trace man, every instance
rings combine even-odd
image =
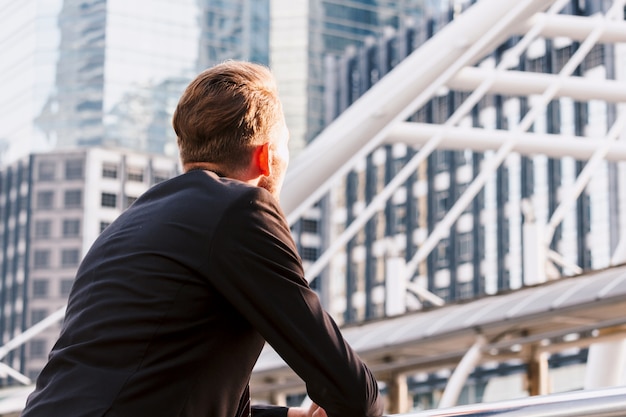
[[[304,279],[301,262],[277,200],[289,158],[288,134],[273,77],[265,67],[243,62],[226,62],[202,72],[188,87],[181,98],[173,118],[184,174],[151,188],[99,236],[79,267],[59,340],[54,347],[24,410],[23,417],[107,416],[237,417],[250,415],[249,376],[266,340],[306,382],[308,394],[314,403],[311,409],[252,407],[252,414],[324,417],[379,416],[382,412],[375,378],[342,337],[338,329]]]

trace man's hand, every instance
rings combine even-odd
[[[295,407],[290,407],[288,410],[287,417],[327,417],[325,410],[318,405],[313,402],[309,408]]]
[[[314,403],[312,403],[307,413],[307,417],[327,417],[325,410],[318,405]]]

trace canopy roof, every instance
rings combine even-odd
[[[395,373],[427,371],[454,367],[481,334],[488,340],[482,361],[526,360],[529,346],[548,351],[559,351],[572,346],[584,347],[607,337],[624,337],[626,333],[626,265],[576,276],[493,296],[489,296],[465,303],[449,304],[443,307],[422,311],[342,329],[345,338],[381,379]],[[304,385],[270,346],[266,346],[259,359],[252,377],[251,386],[253,394],[263,395],[276,391],[302,390]]]

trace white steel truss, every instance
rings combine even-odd
[[[626,22],[617,17],[623,10],[622,1],[616,1],[607,16],[582,17],[557,14],[568,1],[516,2],[482,0],[476,4],[403,61],[343,113],[306,148],[293,162],[284,186],[281,201],[290,223],[294,223],[301,215],[366,155],[381,144],[399,142],[420,146],[420,150],[306,271],[309,280],[318,275],[330,261],[384,205],[395,191],[435,149],[467,149],[478,151],[493,149],[497,151],[406,266],[406,278],[410,280],[420,262],[424,260],[503,161],[512,152],[531,155],[540,153],[553,157],[571,156],[583,160],[619,160],[624,144],[615,141],[623,130],[623,116],[619,117],[606,137],[594,140],[564,135],[550,135],[525,132],[554,97],[567,97],[582,101],[598,100],[622,104],[626,98],[626,84],[610,80],[585,80],[570,75],[594,45],[600,42],[626,42]],[[508,131],[461,127],[457,124],[486,93],[526,96],[541,95],[518,126]],[[558,75],[512,71],[520,56],[536,38],[540,37],[565,38],[583,41],[577,51]],[[437,126],[406,122],[407,117],[439,92],[442,87],[473,92],[444,125]],[[516,34],[524,36],[505,56],[496,69],[486,69],[474,67],[491,47]],[[597,163],[593,161],[580,178],[570,198],[561,204],[550,223],[545,240],[551,239],[550,232],[562,219],[562,214],[582,191]],[[443,305],[443,300],[410,282],[407,287],[435,305]],[[476,34],[476,19],[480,20],[484,33]],[[544,256],[555,260],[560,258],[546,249]]]
[[[493,155],[485,160],[480,172],[418,249],[414,256],[401,270],[405,281],[403,288],[434,305],[443,305],[444,301],[413,281],[418,267],[450,229],[509,154],[533,155],[540,154],[556,158],[569,157],[588,162],[566,192],[545,227],[534,231],[537,240],[524,243],[536,249],[532,263],[527,264],[526,273],[533,274],[538,284],[554,277],[552,264],[560,266],[571,274],[579,274],[583,270],[549,248],[554,232],[603,161],[625,161],[626,149],[622,140],[626,118],[626,83],[617,81],[584,79],[571,75],[597,43],[626,43],[623,0],[615,1],[607,13],[588,17],[559,15],[567,1],[501,1],[481,0],[408,57],[345,111],[292,163],[281,199],[290,223],[294,223],[304,212],[380,144],[402,143],[416,146],[419,150],[356,217],[305,272],[309,279],[316,277],[377,212],[381,211],[397,189],[411,176],[433,151],[438,149],[483,151],[492,149]],[[540,113],[544,112],[550,101],[561,96],[583,102],[598,101],[617,104],[617,116],[605,136],[596,138],[528,132]],[[463,127],[459,123],[485,94],[505,94],[537,98],[518,124],[506,131]],[[520,57],[537,38],[566,39],[580,42],[576,51],[557,75],[514,71]],[[472,92],[443,125],[407,122],[408,117],[443,89]],[[467,376],[478,359],[483,341],[479,338],[450,379],[442,406],[453,405]],[[475,67],[490,49],[514,35],[523,36],[505,55],[495,70]],[[609,350],[624,356],[623,342],[619,341],[617,347],[597,344],[590,347],[590,358],[594,358],[595,378],[612,383],[600,375],[610,366],[598,351]],[[625,260],[626,242],[622,232],[622,241],[612,256],[614,264]]]

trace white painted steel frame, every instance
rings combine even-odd
[[[380,211],[396,189],[404,183],[439,144],[442,136],[434,136],[420,150],[375,197],[365,209],[312,265],[305,270],[307,278],[311,279],[319,274],[332,258],[367,222],[376,212]],[[485,34],[448,66],[442,74],[434,73],[435,79],[432,83],[427,85],[418,97],[407,104],[393,120],[396,123],[405,119],[427,100],[433,96],[441,86],[466,65],[475,64],[483,55],[485,46],[493,43],[495,38],[502,37],[505,30],[523,14],[529,14],[528,2],[521,2],[503,11],[504,13]],[[412,63],[416,56],[422,59],[420,53],[429,45],[441,46],[440,41],[457,42],[462,32],[457,34],[455,30],[467,30],[466,24],[476,26],[471,20],[477,17],[471,12],[488,13],[489,9],[479,9],[478,6],[490,7],[490,1],[485,0],[478,3],[456,20],[449,24],[429,41],[403,61],[385,77],[375,85],[336,120],[340,121],[347,114],[346,120],[343,125],[360,126],[360,120],[350,120],[350,111],[364,103],[370,106],[369,98],[389,80],[403,85],[402,78],[396,79],[396,73],[404,77],[409,75],[395,70],[406,68],[406,63]],[[446,123],[446,126],[452,126],[460,121],[484,95],[493,82],[493,77],[485,80],[455,112]],[[357,150],[351,150],[357,153],[332,176],[343,175],[366,154],[381,143],[393,123],[386,125],[364,146]],[[537,26],[516,45],[517,53],[508,54],[508,60],[504,60],[499,67],[502,70],[508,67],[538,34],[541,28]],[[412,283],[407,287],[419,297],[439,306],[444,304],[443,300],[426,289]],[[314,200],[314,193],[295,210],[298,217]],[[407,276],[411,277],[417,266],[408,263]],[[331,181],[327,181],[318,190],[326,191]],[[323,135],[338,124],[334,123],[320,135],[326,141]],[[547,6],[544,1],[539,5],[533,4],[541,10]],[[289,209],[281,199],[281,203],[290,218]],[[317,146],[319,136],[309,147]],[[284,190],[283,195],[290,195],[290,189]],[[296,168],[301,166],[301,158],[295,164]],[[325,162],[331,158],[326,151]],[[454,29],[446,33],[446,27]],[[365,132],[371,137],[372,131]],[[552,12],[561,8],[556,6]],[[331,141],[334,136],[327,136]],[[334,146],[331,155],[335,154]],[[459,24],[459,29],[453,27]]]
[[[475,64],[496,46],[504,41],[511,35],[510,30],[516,22],[525,21],[551,4],[547,0],[481,0],[456,19],[445,26],[434,36],[400,63],[344,112],[291,162],[281,196],[281,204],[290,224],[294,223],[308,208],[322,197],[334,183],[344,176],[362,159],[380,144],[393,124],[405,120],[424,104],[463,67]]]
[[[504,71],[497,71],[493,69],[474,67],[465,67],[456,74],[446,85],[451,89],[461,91],[473,91],[487,79],[491,79],[491,85],[487,93],[518,96],[540,95],[551,85],[557,82],[561,83],[559,90],[555,93],[555,97],[569,97],[576,101],[600,100],[615,103],[626,102],[626,83],[610,80],[598,80],[580,77],[573,77],[557,80],[558,75],[541,73],[516,71],[512,70]],[[622,22],[622,29],[626,34],[626,22]]]
[[[484,80],[461,105],[446,122],[440,132],[432,137],[421,147],[419,151],[374,198],[365,209],[333,242],[330,246],[305,272],[309,279],[318,275],[333,257],[367,222],[374,214],[382,209],[395,190],[403,184],[415,172],[417,168],[441,143],[444,130],[455,125],[469,112],[491,87],[494,81],[493,77]],[[473,181],[465,192],[439,224],[435,228],[406,267],[406,279],[410,281],[414,274],[419,264],[433,249],[440,239],[444,237],[452,223],[469,203],[480,189],[490,172],[483,170],[482,176]],[[506,57],[498,66],[495,72],[503,72],[514,63],[536,37],[541,30],[540,22],[537,26],[533,27],[509,52]],[[440,306],[445,303],[442,299],[421,286],[411,282],[406,286],[420,298],[428,301],[435,305]],[[550,9],[548,13],[556,13],[563,7],[567,0],[558,0]],[[512,17],[509,15],[501,21],[508,23]],[[506,146],[510,146],[516,141],[510,138]],[[489,38],[482,42],[490,42]],[[498,34],[499,28],[494,29]],[[533,122],[530,118],[526,122]],[[431,95],[437,91],[433,90]],[[477,49],[482,45],[478,44]]]
[[[515,133],[505,130],[497,130],[460,126],[444,128],[440,125],[410,122],[405,122],[394,125],[385,139],[386,144],[404,143],[410,146],[421,147],[432,137],[436,135],[443,135],[439,148],[449,150],[465,150],[470,149],[476,152],[483,152],[497,149]],[[572,135],[540,133],[525,133],[518,134],[520,139],[515,145],[512,151],[522,155],[531,156],[540,154],[555,158],[568,157],[583,161],[589,159],[598,148],[608,145],[609,149],[605,159],[612,162],[626,161],[626,142],[618,141],[609,141],[604,137],[580,137]]]
[[[561,80],[571,75],[587,54],[596,43],[604,29],[605,23],[614,18],[617,13],[623,11],[623,1],[615,1],[606,17],[599,16],[594,18],[595,28],[581,44],[569,61],[564,65],[554,83],[550,84],[538,100],[533,103],[529,111],[516,126],[512,129],[513,135],[502,144],[493,156],[485,160],[483,167],[476,177],[433,230],[417,251],[411,260],[407,263],[406,272],[409,279],[413,276],[419,264],[424,261],[440,240],[445,237],[456,220],[482,188],[488,179],[493,175],[504,160],[513,150],[515,146],[520,141],[519,133],[527,131],[532,125],[539,114],[555,96],[560,87]],[[619,133],[622,121],[620,117],[611,130],[611,140]],[[557,13],[566,2],[557,1],[552,11]],[[564,201],[558,206],[555,213],[562,212],[569,201]],[[596,150],[593,154],[601,156],[600,152],[606,153],[607,146]],[[545,241],[549,242],[552,235],[549,228],[545,235]],[[580,183],[587,179],[590,173],[586,173],[581,179]],[[591,167],[588,171],[592,171],[596,165],[595,160]],[[539,265],[543,265],[543,260],[539,259]],[[506,65],[503,60],[502,67]],[[553,227],[552,222],[549,227]]]
[[[436,130],[426,142],[421,143],[421,149],[389,183],[307,271],[309,278],[319,274],[335,253],[343,247],[367,222],[374,214],[382,209],[397,187],[404,183],[417,167],[435,148],[440,147],[446,136],[485,93],[520,95],[541,94],[540,100],[533,103],[530,110],[512,132],[498,132],[500,142],[496,154],[485,162],[485,166],[418,250],[406,267],[406,280],[412,278],[418,266],[447,233],[458,217],[510,153],[524,147],[530,152],[541,152],[559,157],[575,154],[578,159],[589,161],[553,214],[545,231],[540,235],[543,258],[538,260],[539,266],[549,259],[560,264],[562,256],[549,250],[549,244],[556,226],[562,222],[565,212],[576,200],[587,184],[600,162],[607,159],[608,151],[624,145],[614,143],[623,130],[625,113],[620,111],[606,138],[589,146],[589,138],[566,138],[561,135],[553,135],[557,141],[539,144],[540,135],[526,133],[537,117],[555,97],[565,96],[579,101],[600,100],[619,103],[625,101],[626,85],[612,81],[595,81],[569,77],[595,44],[600,41],[622,41],[626,32],[624,22],[612,20],[623,12],[624,1],[615,1],[607,15],[588,18],[561,19],[557,14],[567,1],[555,1],[549,12],[528,20],[533,24],[520,42],[506,54],[496,70],[487,70],[468,67],[462,68],[446,83],[449,88],[474,92],[442,127]],[[558,75],[532,74],[504,70],[515,66],[521,54],[538,35],[564,36],[567,32],[574,39],[583,41]],[[395,118],[377,132],[369,132],[362,138],[365,143],[360,152],[345,154],[349,162],[333,172],[340,176],[379,143],[385,132],[389,141],[397,141],[401,127],[417,130]],[[443,304],[442,300],[412,282],[406,286],[437,306]],[[464,376],[458,376],[456,384],[449,384],[444,395],[450,406],[456,400],[458,388],[464,381]],[[318,195],[313,194],[292,213],[288,204],[286,208],[292,222]],[[471,365],[471,352],[452,376],[465,375]],[[347,126],[359,126],[360,120],[350,120],[356,115],[352,114],[345,117]],[[457,128],[457,139],[469,131],[476,133],[479,129]],[[463,149],[478,150],[466,136]],[[318,189],[319,194],[325,192],[331,181],[326,179]],[[578,265],[566,265],[575,272],[580,271]],[[410,104],[422,103],[421,95]],[[351,108],[356,109],[359,104],[358,100]],[[531,139],[522,145],[521,139]],[[436,80],[432,85],[442,87]],[[612,160],[620,160],[612,153]],[[375,115],[365,112],[364,117]],[[580,145],[567,148],[563,145]],[[434,95],[436,88],[428,91]],[[376,116],[385,116],[384,111]],[[393,78],[393,71],[388,77]]]

